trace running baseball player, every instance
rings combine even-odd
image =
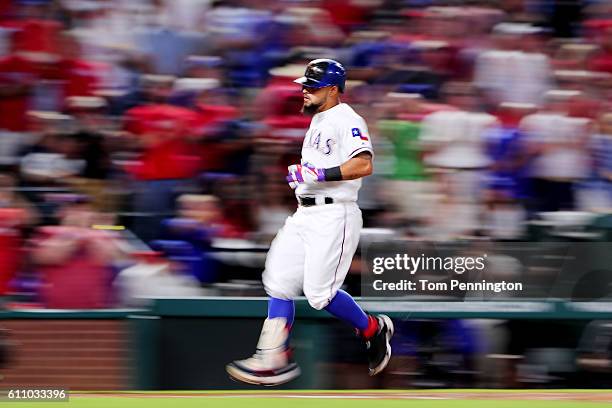
[[[356,202],[362,178],[372,173],[373,150],[365,121],[348,105],[340,101],[340,94],[344,92],[346,73],[342,64],[330,59],[315,59],[308,64],[304,76],[293,81],[302,85],[303,101],[302,113],[312,116],[311,124],[303,142],[301,163],[289,166],[287,180],[297,197],[298,207],[295,213],[288,218],[271,245],[263,275],[263,283],[269,297],[268,316],[264,323],[255,353],[251,358],[232,362],[225,367],[232,378],[248,383],[269,386],[285,383],[299,376],[301,370],[292,359],[289,344],[289,335],[294,319],[294,299],[303,292],[312,308],[325,310],[356,328],[366,345],[369,362],[369,375],[375,375],[385,368],[391,356],[390,342],[394,329],[391,319],[384,315],[375,316],[366,314],[347,292],[339,290],[347,274],[358,243],[363,222],[361,212]]]

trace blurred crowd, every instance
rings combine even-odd
[[[607,1],[551,0],[447,1],[425,0],[137,0],[0,0],[0,296],[52,308],[91,308],[140,305],[140,297],[203,294],[215,282],[231,289],[242,284],[226,273],[238,264],[258,267],[270,241],[297,203],[285,181],[287,166],[298,161],[302,140],[310,119],[301,115],[301,92],[291,80],[303,74],[306,61],[323,57],[335,58],[347,67],[349,79],[344,100],[366,119],[376,151],[375,174],[364,181],[360,197],[366,228],[411,238],[443,240],[482,236],[501,241],[525,239],[530,226],[539,221],[567,222],[612,210],[612,7]]]

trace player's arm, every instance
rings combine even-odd
[[[367,151],[360,153],[350,159],[339,167],[340,176],[340,180],[352,180],[371,175],[373,171],[372,154]]]

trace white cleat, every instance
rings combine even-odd
[[[232,379],[251,384],[269,386],[276,386],[290,381],[298,377],[301,372],[296,363],[291,360],[291,352],[287,347],[288,331],[286,325],[286,319],[282,318],[275,318],[265,320],[257,346],[256,352],[252,357],[242,360],[237,360],[230,363],[226,366],[226,370]]]

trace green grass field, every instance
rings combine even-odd
[[[396,408],[482,408],[486,407],[501,408],[595,408],[612,406],[612,390],[584,391],[562,390],[440,390],[431,391],[415,390],[406,391],[398,390],[384,391],[256,391],[222,392],[111,392],[99,393],[71,392],[70,401],[53,403],[45,402],[0,402],[1,407],[30,408],[66,407],[75,408],[153,408],[160,407],[183,408],[233,408],[237,407],[254,408],[303,408],[316,406],[318,408],[367,408]]]

